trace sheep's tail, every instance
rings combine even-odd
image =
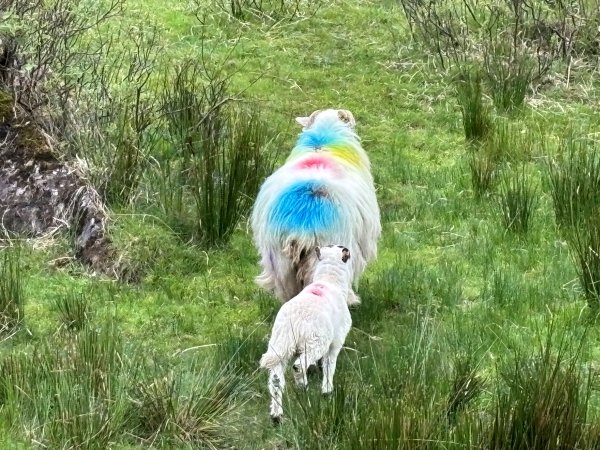
[[[312,238],[315,234],[330,233],[340,226],[342,212],[339,205],[340,193],[335,188],[336,184],[328,179],[314,179],[308,178],[295,181],[286,186],[278,192],[275,200],[268,214],[267,221],[269,230],[276,235],[283,236],[295,235],[299,238]]]

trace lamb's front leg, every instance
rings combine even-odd
[[[335,372],[336,366],[337,358],[341,349],[341,345],[332,344],[328,352],[323,359],[323,373],[322,390],[322,394],[328,394],[332,392],[333,388],[333,377]]]
[[[305,353],[299,356],[295,361],[293,365],[294,375],[296,386],[305,389],[308,387],[307,371],[311,363],[308,359],[308,355]]]
[[[300,355],[295,361],[293,366],[294,372],[294,376],[296,383],[297,387],[307,388],[308,384],[307,374],[309,366],[316,364],[321,355],[324,350],[318,348],[316,349],[310,349]]]
[[[271,402],[270,413],[273,424],[279,424],[283,415],[282,400],[283,392],[285,385],[285,381],[283,369],[283,365],[281,364],[270,370],[268,386],[271,397]]]

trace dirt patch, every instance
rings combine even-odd
[[[43,134],[31,123],[17,114],[10,98],[0,91],[0,236],[18,236],[35,237],[68,230],[74,237],[74,253],[77,258],[97,272],[122,278],[125,271],[116,264],[116,253],[105,233],[107,217],[101,199],[75,168],[57,158],[52,152]]]

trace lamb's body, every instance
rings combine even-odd
[[[326,110],[321,112],[315,112],[307,121],[294,149],[285,164],[271,175],[261,187],[253,209],[251,221],[255,242],[260,253],[263,272],[257,278],[257,283],[285,302],[300,292],[312,279],[314,260],[309,257],[314,247],[344,242],[352,254],[351,266],[352,280],[355,286],[368,261],[376,257],[378,240],[381,232],[380,215],[368,158],[353,129],[354,120],[348,111]],[[355,300],[354,295],[350,295],[349,300]],[[341,120],[347,117],[351,123]]]
[[[351,275],[346,264],[350,254],[347,249],[340,247],[321,248],[321,258],[316,267],[313,283],[307,286],[296,296],[282,306],[276,317],[267,352],[261,357],[260,366],[270,370],[269,385],[271,396],[271,415],[274,420],[278,421],[282,415],[282,395],[285,384],[284,369],[291,358],[298,356],[294,364],[296,383],[303,386],[307,384],[306,371],[309,366],[322,358],[323,375],[322,392],[329,393],[332,389],[337,357],[351,327],[351,318],[347,303],[347,298],[351,289]],[[349,256],[343,260],[343,252]]]

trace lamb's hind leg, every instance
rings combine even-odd
[[[341,345],[332,344],[328,352],[323,359],[323,369],[322,394],[328,394],[332,392],[333,388],[333,378],[336,368],[337,358],[341,349]]]
[[[283,365],[281,364],[271,369],[269,376],[269,383],[268,385],[271,397],[271,402],[270,413],[273,424],[279,424],[283,415],[282,400],[283,392],[285,385],[285,381],[283,369]]]

